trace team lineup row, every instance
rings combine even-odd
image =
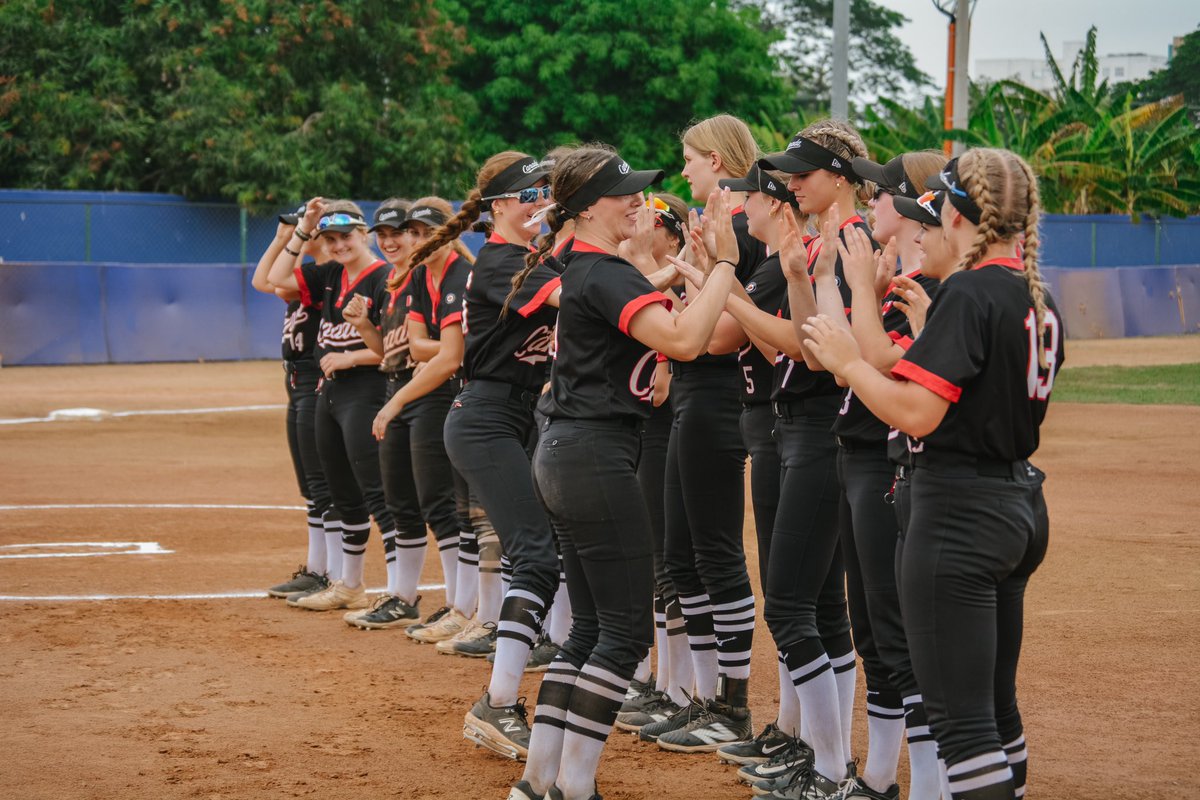
[[[909,153],[877,165],[851,125],[828,119],[800,130],[783,152],[762,156],[744,122],[724,114],[694,124],[681,137],[685,177],[702,214],[677,197],[645,193],[664,173],[633,169],[605,144],[557,148],[542,159],[507,150],[486,160],[458,213],[442,197],[384,201],[369,222],[354,203],[314,198],[281,222],[254,275],[254,287],[288,301],[282,348],[289,395],[288,438],[309,521],[307,562],[272,594],[309,610],[345,609],[345,622],[361,628],[398,628],[446,653],[490,658],[489,687],[464,715],[464,737],[526,765],[508,800],[596,798],[595,771],[614,723],[669,752],[716,752],[758,794],[774,798],[899,798],[898,761],[907,741],[912,800],[1005,800],[1025,795],[1026,749],[1015,689],[1025,585],[1045,554],[1049,530],[1040,471],[1029,463],[1063,352],[1063,330],[1038,270],[1038,190],[1030,166],[1007,150],[973,149],[950,161],[938,152]],[[742,542],[747,460],[765,620],[778,656],[779,707],[774,721],[754,733],[747,697],[757,608]],[[446,585],[446,605],[421,620],[417,589],[432,530]],[[363,583],[364,554],[372,519],[383,536],[388,590],[371,605]],[[851,730],[859,659],[867,688],[868,748],[861,771],[851,757]],[[523,671],[544,671],[532,722],[518,694]],[[488,234],[476,259],[459,239],[471,228]]]

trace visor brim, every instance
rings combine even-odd
[[[893,204],[896,212],[906,218],[911,219],[926,225],[941,227],[941,218],[933,215],[916,200],[902,196],[893,196]]]
[[[636,170],[624,175],[612,186],[602,192],[600,196],[620,196],[631,195],[643,191],[649,186],[662,180],[665,176],[665,172],[661,170]]]

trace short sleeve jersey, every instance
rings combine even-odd
[[[832,374],[824,371],[811,371],[803,360],[797,361],[781,352],[776,359],[771,400],[784,401],[839,394],[843,391],[838,387]],[[840,255],[836,260],[834,269],[839,291],[846,309],[851,308],[851,293],[846,281]],[[808,267],[810,274],[821,251],[822,241],[818,236],[808,242]],[[870,231],[861,217],[856,215],[843,222],[839,235],[844,239],[846,229],[852,226],[859,227],[870,236]],[[790,304],[786,295],[779,316],[791,320]]]
[[[757,308],[772,315],[776,315],[787,301],[787,284],[778,254],[771,254],[756,266],[743,287]],[[738,361],[743,377],[740,393],[742,402],[748,404],[769,403],[772,389],[774,366],[752,342],[748,342],[738,351]]]
[[[287,304],[282,333],[282,357],[284,361],[293,363],[303,360],[312,361],[321,319],[321,305],[307,305],[298,299]]]
[[[409,270],[400,286],[390,291],[382,318],[381,332],[383,340],[384,356],[380,366],[381,371],[393,374],[410,374],[417,363],[411,358],[408,335],[407,316],[412,304],[412,282],[413,270]]]
[[[879,446],[888,440],[889,428],[865,407],[852,389],[847,389],[833,429],[838,436],[852,442]],[[907,316],[895,303],[900,297],[890,290],[884,297],[881,308],[883,328],[892,340],[903,347],[910,346],[913,340],[911,328]],[[919,269],[906,276],[920,284],[931,297],[935,296],[938,281],[922,274]]]
[[[670,308],[670,300],[660,292],[629,262],[577,240],[570,253],[565,254],[557,332],[557,356],[551,369],[549,399],[541,409],[554,418],[606,419],[650,416],[656,353],[628,335],[630,322],[638,312],[655,302]]]
[[[955,452],[979,458],[1013,462],[1027,458],[1038,448],[1040,425],[1045,415],[1054,378],[1064,359],[1064,330],[1055,303],[1047,292],[1045,316],[1041,332],[1036,330],[1035,313],[1019,259],[998,259],[951,276],[942,285],[929,310],[925,329],[891,372],[897,377],[918,383],[951,403],[939,427],[921,440],[909,440],[912,452]],[[1039,366],[1038,348],[1045,350],[1048,368]]]
[[[545,263],[541,263],[530,272],[510,304],[506,315],[501,320],[501,312],[512,287],[512,276],[524,268],[529,250],[493,234],[480,251],[467,285],[464,321],[465,345],[464,369],[466,380],[481,379],[505,382],[532,392],[539,391],[546,380],[557,310],[545,303],[561,283],[561,275]]]
[[[320,304],[322,313],[317,337],[315,358],[319,361],[325,354],[361,350],[367,347],[354,325],[343,318],[342,310],[355,294],[362,294],[368,301],[368,320],[378,327],[388,299],[386,284],[389,271],[386,262],[379,260],[367,266],[352,282],[341,262],[332,261],[321,264],[305,264],[295,270],[303,305]],[[375,370],[374,366],[363,365],[352,369]]]
[[[738,262],[735,268],[735,274],[740,283],[744,285],[749,281],[755,270],[763,260],[767,258],[767,249],[765,244],[751,235],[748,228],[748,219],[743,207],[739,206],[732,211],[732,220],[734,233],[737,240],[739,253]]]
[[[409,312],[409,319],[425,325],[430,339],[440,340],[441,330],[450,325],[462,323],[464,297],[472,265],[452,251],[445,262],[440,283],[436,282],[425,264],[418,265],[411,273],[412,302]]]

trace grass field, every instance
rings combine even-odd
[[[1121,403],[1145,405],[1200,405],[1200,363],[1131,367],[1119,366],[1065,367],[1056,378],[1053,389],[1054,402],[1104,403]]]

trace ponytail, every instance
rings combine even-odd
[[[553,248],[556,236],[562,229],[566,221],[566,216],[559,213],[560,208],[554,208],[546,215],[545,220],[549,228],[549,233],[543,237],[538,249],[529,253],[525,259],[525,266],[514,274],[511,280],[512,287],[505,299],[500,315],[501,320],[505,318],[512,302],[528,277],[537,266],[548,257]]]
[[[410,257],[409,265],[410,269],[422,263],[443,246],[458,239],[478,219],[483,208],[483,203],[479,189],[475,187],[470,193],[457,214],[436,230]]]

